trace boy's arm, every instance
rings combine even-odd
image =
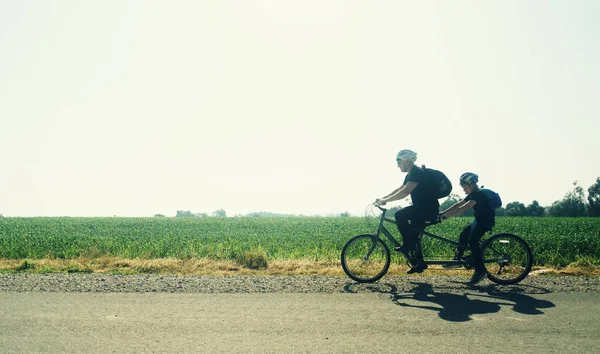
[[[461,206],[464,201],[459,201],[451,206],[445,210],[441,212],[442,215],[453,212],[455,210]]]
[[[457,216],[461,214],[465,211],[472,208],[476,203],[475,201],[471,200],[467,201],[461,201],[455,204],[442,213],[442,218],[449,218]]]

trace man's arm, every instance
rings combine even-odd
[[[417,184],[416,182],[408,182],[408,183],[404,185],[389,195],[379,200],[380,204],[385,204],[388,202],[404,199],[406,197],[416,188]]]
[[[397,193],[403,188],[406,186],[404,184],[402,185],[398,188],[396,189],[392,192],[385,196],[380,199],[381,200],[389,197]]]

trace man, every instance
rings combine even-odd
[[[412,206],[403,208],[395,213],[395,219],[400,233],[403,239],[403,246],[396,249],[405,254],[413,267],[406,273],[411,274],[416,272],[420,273],[428,267],[423,260],[423,256],[421,252],[416,253],[416,248],[420,231],[425,225],[425,221],[433,221],[438,218],[439,210],[439,204],[437,196],[437,186],[428,173],[414,164],[417,158],[417,154],[409,149],[399,151],[396,158],[398,166],[402,172],[407,173],[402,185],[391,193],[375,201],[378,205],[384,205],[389,202],[401,200],[405,198],[410,194],[412,201]]]

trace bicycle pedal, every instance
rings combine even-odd
[[[419,264],[413,267],[407,271],[407,274],[420,273],[421,273],[428,268],[428,265],[423,263],[419,263]]]
[[[442,267],[444,269],[456,269],[461,268],[464,266],[461,264],[443,264]]]

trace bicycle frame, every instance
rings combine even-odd
[[[396,221],[386,217],[385,216],[387,209],[381,207],[376,205],[376,207],[382,211],[376,235],[379,239],[381,233],[383,233],[390,242],[396,247],[400,247],[401,245],[394,237],[385,227],[384,222],[388,222],[396,225]],[[419,243],[420,245],[422,235],[425,235],[453,245],[458,247],[459,243],[458,242],[432,233],[422,229],[419,235]],[[424,263],[430,265],[430,264],[443,265],[461,265],[465,262],[457,260],[425,260]]]

